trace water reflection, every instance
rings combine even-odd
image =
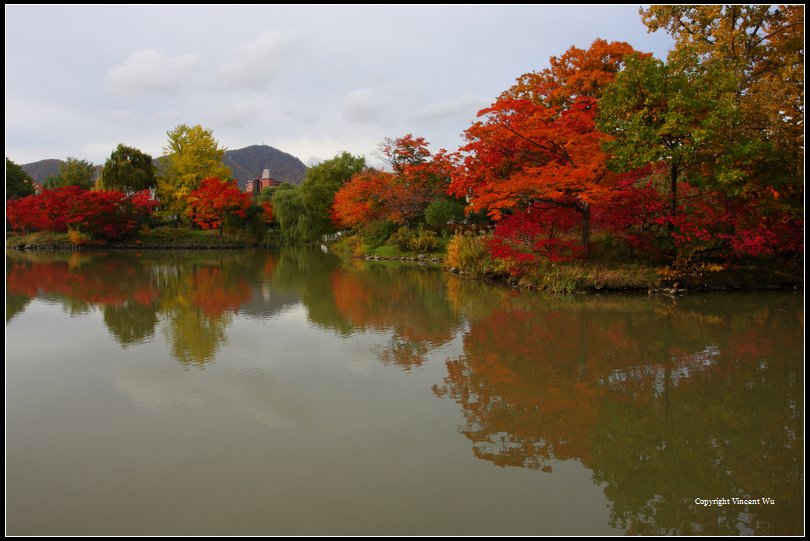
[[[274,266],[274,255],[258,252],[204,252],[176,255],[166,252],[133,253],[127,252],[108,253],[37,254],[17,253],[7,254],[7,321],[24,310],[31,298],[36,297],[61,303],[66,312],[73,315],[84,313],[92,309],[99,309],[109,332],[123,348],[152,339],[159,324],[165,337],[169,343],[172,357],[182,364],[202,366],[211,361],[227,338],[226,330],[242,305],[249,304],[252,311],[267,317],[292,301],[285,295],[277,303],[273,292],[265,289],[265,294],[251,302],[252,292],[268,279]],[[272,310],[264,309],[269,304]]]
[[[6,322],[21,315],[35,297],[59,303],[69,315],[99,310],[109,333],[123,349],[163,336],[175,364],[157,375],[147,366],[123,366],[127,377],[116,383],[141,402],[159,410],[175,403],[196,404],[215,393],[246,403],[266,427],[282,426],[300,413],[281,389],[268,394],[273,378],[258,379],[252,394],[241,391],[242,384],[199,379],[200,389],[189,390],[185,366],[207,366],[227,342],[229,330],[238,317],[265,320],[298,305],[308,322],[336,339],[356,339],[365,332],[378,337],[374,350],[379,361],[406,371],[417,371],[433,353],[450,343],[462,344],[446,364],[446,376],[432,388],[434,395],[456,402],[463,417],[460,431],[477,459],[502,467],[522,468],[530,475],[556,474],[559,461],[577,461],[587,468],[610,502],[610,525],[634,534],[796,534],[803,525],[803,314],[801,297],[782,294],[695,296],[680,299],[636,297],[548,298],[465,280],[423,267],[340,261],[314,250],[285,248],[274,254],[260,251],[37,254],[7,254]],[[699,507],[694,499],[774,497],[777,505]]]
[[[802,307],[799,297],[746,295],[715,298],[695,296],[679,300],[636,298],[590,299],[544,299],[540,297],[500,295],[495,309],[488,310],[479,303],[489,303],[478,287],[456,284],[457,304],[470,314],[470,327],[464,338],[464,355],[447,361],[447,378],[433,392],[456,400],[464,414],[463,434],[471,441],[475,456],[501,466],[515,466],[551,472],[553,461],[577,459],[590,469],[612,503],[610,524],[633,534],[681,534],[798,533],[802,525],[803,427]],[[708,509],[694,505],[695,498],[779,498],[778,505],[728,506]]]

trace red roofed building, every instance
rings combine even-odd
[[[245,192],[251,193],[255,196],[259,194],[263,190],[268,187],[280,186],[281,181],[276,180],[271,177],[269,168],[263,169],[261,177],[257,177],[246,182],[244,189]]]

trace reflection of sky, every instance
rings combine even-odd
[[[695,374],[717,364],[721,351],[716,345],[709,345],[700,351],[689,354],[680,354],[673,357],[671,366],[666,366],[659,364],[651,364],[641,365],[626,369],[613,370],[605,380],[600,378],[599,384],[607,383],[612,386],[620,388],[621,384],[633,380],[647,380],[651,379],[655,382],[653,388],[655,394],[660,396],[664,392],[667,385],[676,385],[683,380],[688,380]]]

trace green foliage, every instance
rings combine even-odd
[[[130,193],[146,189],[150,189],[156,187],[156,172],[152,157],[135,148],[119,144],[106,161],[103,167],[97,184],[97,188],[118,190],[126,193]]]
[[[288,184],[275,188],[266,188],[259,196],[259,201],[272,200],[275,216],[281,228],[283,238],[288,241],[311,242],[320,239],[323,235],[332,233],[336,230],[331,217],[332,206],[336,192],[356,173],[366,167],[364,158],[344,152],[335,157],[309,169],[301,186],[297,187]]]
[[[50,189],[75,185],[87,190],[93,187],[96,170],[95,166],[90,162],[86,160],[80,160],[69,156],[64,163],[59,165],[59,176],[49,176],[43,186]]]
[[[167,133],[169,140],[164,150],[166,154],[160,159],[160,171],[157,184],[158,198],[161,202],[161,215],[178,219],[185,215],[186,199],[191,192],[199,187],[203,179],[214,177],[222,179],[231,179],[231,170],[222,162],[225,150],[213,136],[213,131],[198,125],[190,127],[182,123]]]
[[[20,165],[6,158],[6,178],[5,182],[6,192],[6,200],[25,197],[29,195],[33,195],[35,191],[33,180],[29,174],[24,171]]]
[[[464,218],[464,203],[456,199],[444,198],[440,198],[432,201],[427,207],[425,211],[425,220],[428,225],[435,228],[443,228],[450,224],[459,224]]]
[[[389,238],[389,244],[396,246],[402,250],[408,250],[421,253],[435,251],[439,249],[441,245],[434,232],[426,229],[415,231],[405,227],[401,227]]]
[[[259,203],[266,202],[272,202],[274,194],[278,188],[277,186],[268,186],[263,189],[257,196],[257,200]]]
[[[397,229],[397,225],[392,220],[380,220],[371,222],[361,227],[358,232],[359,236],[368,247],[373,248],[381,246],[387,242]]]
[[[302,202],[306,216],[306,228],[300,231],[303,240],[308,241],[316,240],[325,234],[333,233],[335,229],[331,216],[331,210],[336,192],[357,173],[365,168],[365,159],[360,156],[354,156],[347,152],[343,152],[331,159],[308,169],[305,179],[300,188]]]
[[[303,209],[304,210],[300,189],[290,184],[283,184],[278,187],[273,195],[272,201],[275,218],[281,228],[282,238],[286,241],[294,241],[301,239],[300,230],[307,225],[301,222],[304,216]]]
[[[412,242],[415,237],[415,233],[409,228],[402,226],[388,239],[388,243],[398,247],[402,250],[409,250]]]

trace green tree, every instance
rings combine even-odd
[[[712,180],[725,190],[751,193],[755,198],[774,189],[779,192],[779,201],[784,205],[792,205],[795,213],[801,213],[804,181],[804,9],[803,5],[787,6],[757,5],[707,5],[701,6],[659,5],[641,11],[643,21],[650,31],[665,29],[676,40],[668,61],[686,65],[690,58],[694,61],[684,67],[698,73],[723,72],[730,81],[723,100],[732,104],[735,116],[724,123],[715,126],[715,140],[726,143],[717,153],[719,166],[713,171]]]
[[[191,192],[199,187],[202,179],[214,177],[224,179],[230,179],[232,175],[231,169],[222,162],[225,150],[213,136],[213,132],[198,125],[192,127],[182,124],[168,132],[168,143],[164,150],[166,154],[160,160],[160,170],[158,178],[158,198],[161,202],[160,214],[180,220],[184,216],[187,206],[186,199]]]
[[[291,241],[300,240],[301,236],[300,233],[301,229],[307,227],[301,223],[306,219],[304,211],[304,207],[301,195],[301,191],[298,187],[285,183],[278,187],[273,195],[272,201],[275,218],[281,229],[283,240]]]
[[[68,157],[59,167],[59,172],[58,176],[49,176],[44,183],[44,187],[49,188],[53,188],[76,185],[88,190],[92,188],[96,174],[96,167],[89,161]]]
[[[434,228],[439,229],[445,228],[452,223],[460,223],[464,217],[464,204],[459,199],[442,197],[433,201],[427,206],[425,213],[425,219],[427,224]]]
[[[670,201],[670,214],[674,216],[678,205],[678,184],[688,179],[698,184],[706,183],[707,166],[716,165],[726,149],[717,127],[734,120],[734,109],[728,92],[731,79],[718,72],[698,72],[677,61],[666,62],[653,58],[638,55],[626,58],[626,65],[600,99],[597,128],[614,136],[606,147],[612,154],[612,164],[620,170],[628,170],[652,163],[663,163],[667,166]]]
[[[7,158],[6,159],[6,200],[21,198],[34,194],[35,190],[32,177],[19,165]]]
[[[102,169],[97,186],[103,189],[111,189],[131,193],[146,189],[154,188],[156,184],[156,173],[152,157],[135,148],[119,144],[106,161]]]
[[[351,179],[353,175],[363,170],[366,166],[364,157],[353,155],[345,151],[331,159],[308,169],[305,179],[299,190],[305,218],[300,222],[303,229],[299,230],[301,240],[312,241],[317,239],[321,236],[335,231],[335,227],[331,217],[331,210],[336,192]]]

